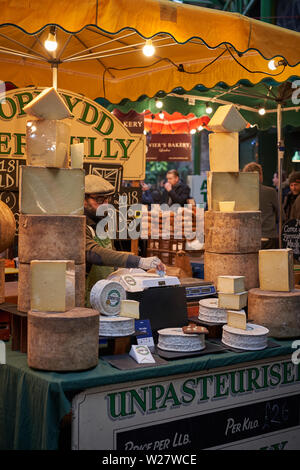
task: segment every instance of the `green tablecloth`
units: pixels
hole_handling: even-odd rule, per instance
[[[153,367],[124,371],[116,369],[102,359],[94,369],[82,372],[63,373],[45,372],[30,369],[27,364],[27,355],[11,350],[7,343],[7,365],[0,365],[0,449],[15,449],[19,450],[32,449],[41,450],[58,448],[59,427],[61,419],[71,411],[71,396],[75,393],[93,387],[180,374],[184,374],[216,368],[223,368],[231,365],[290,354],[294,351],[291,347],[292,341],[276,341],[280,347],[257,351],[238,353],[228,351],[216,354],[211,354],[185,359],[171,361],[164,365]]]

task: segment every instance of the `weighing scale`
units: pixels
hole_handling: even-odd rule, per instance
[[[212,296],[217,293],[215,287],[212,282],[206,281],[196,278],[184,278],[180,280],[182,286],[185,287],[187,301],[195,301],[207,296]]]
[[[128,292],[140,292],[146,290],[144,289],[159,287],[180,286],[181,284],[178,278],[174,276],[160,276],[156,274],[145,273],[141,274],[136,272],[134,275],[128,274],[121,275],[119,281],[124,289]]]

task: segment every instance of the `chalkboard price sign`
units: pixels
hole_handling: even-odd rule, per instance
[[[26,159],[8,158],[0,159],[0,191],[18,191],[19,185],[19,171],[21,165],[26,165]]]
[[[285,223],[283,227],[282,234],[282,248],[289,248],[293,250],[294,260],[300,262],[300,219],[292,219]]]

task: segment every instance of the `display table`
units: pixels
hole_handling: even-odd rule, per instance
[[[152,424],[156,410],[160,419],[166,424],[167,417],[162,414],[167,407],[172,414],[174,409],[183,407],[183,414],[190,417],[196,414],[189,406],[192,402],[195,406],[202,402],[211,401],[213,412],[220,408],[222,397],[232,395],[236,391],[226,392],[224,379],[216,372],[220,371],[228,377],[231,371],[251,369],[251,386],[244,384],[240,394],[247,398],[245,403],[249,408],[250,398],[262,401],[266,390],[270,394],[267,399],[285,394],[299,397],[297,401],[288,402],[291,410],[283,428],[297,429],[299,436],[300,368],[291,362],[291,355],[295,351],[292,347],[292,341],[277,341],[279,346],[256,352],[226,352],[204,355],[187,359],[174,360],[160,366],[123,370],[116,369],[106,362],[104,357],[99,359],[98,366],[92,370],[75,373],[59,373],[36,371],[28,367],[26,354],[11,350],[10,344],[6,342],[7,358],[6,365],[0,365],[0,449],[58,449],[59,428],[62,418],[70,412],[73,399],[73,411],[79,420],[73,427],[73,448],[84,448],[79,443],[80,426],[84,424],[82,409],[78,410],[78,404],[89,402],[80,396],[80,392],[85,391],[95,397],[98,392],[113,390],[113,394],[127,386],[132,389],[140,384],[151,384],[182,381],[181,386],[180,405],[176,403],[175,392],[170,388],[160,410],[153,400],[158,400],[164,385],[155,385],[155,397],[141,415],[144,425],[149,417]],[[136,409],[126,412],[127,416],[122,416],[115,402],[113,411],[111,400],[108,406],[107,397],[113,397],[111,391],[104,399],[106,410],[110,405],[110,414],[114,414],[106,419],[96,404],[92,411],[103,421],[104,430],[108,435],[107,420],[112,423],[112,432],[115,436],[120,426],[132,427],[133,423],[131,416],[138,414]],[[219,397],[207,396],[209,382],[219,389]],[[198,391],[195,383],[200,384],[202,377],[217,377],[202,382],[202,392],[197,401]],[[97,445],[99,449],[111,448],[100,440]],[[122,447],[119,441],[114,437],[114,443],[119,442],[118,447],[129,450],[128,445]],[[255,377],[255,371],[260,368],[264,375]],[[238,403],[237,395],[234,402],[229,407],[234,408]],[[139,402],[139,408],[143,408],[143,403]],[[126,438],[126,442],[132,442],[132,439]],[[293,408],[298,405],[298,412]],[[243,385],[236,384],[237,389]],[[250,407],[247,413],[251,415]],[[212,429],[216,424],[211,423]]]

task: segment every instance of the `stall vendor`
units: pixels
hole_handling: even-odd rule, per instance
[[[155,268],[159,270],[166,270],[163,264],[158,257],[150,257],[144,258],[128,252],[122,252],[114,250],[112,240],[109,238],[100,239],[96,233],[96,226],[100,219],[96,214],[99,206],[103,204],[108,204],[112,195],[116,191],[110,183],[100,176],[96,175],[87,175],[85,178],[85,189],[84,212],[86,216],[86,267],[87,271],[86,288],[86,307],[90,306],[89,298],[91,289],[96,282],[105,278],[113,272],[115,267],[136,268],[141,268],[145,270]]]

